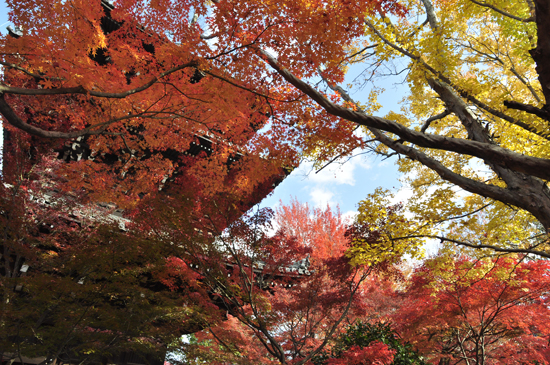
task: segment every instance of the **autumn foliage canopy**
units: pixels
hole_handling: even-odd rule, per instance
[[[142,1],[122,0],[113,2],[55,1],[8,1],[14,35],[3,37],[0,44],[4,76],[0,91],[0,111],[10,131],[47,139],[48,148],[33,153],[50,160],[53,149],[72,156],[71,162],[54,169],[68,190],[85,189],[88,195],[127,207],[135,206],[137,197],[149,194],[176,178],[185,167],[209,194],[233,192],[245,196],[283,168],[292,169],[304,158],[313,159],[318,166],[350,155],[356,148],[367,148],[380,155],[408,157],[398,161],[415,193],[407,209],[414,215],[415,229],[398,238],[435,237],[454,244],[512,252],[529,252],[547,257],[544,234],[550,225],[550,203],[547,183],[550,167],[547,157],[548,99],[550,92],[548,9],[543,0],[481,2],[476,0],[446,1],[212,1]],[[402,77],[409,90],[401,109],[376,117],[381,84],[377,83],[381,68]],[[357,101],[340,85],[349,67],[363,68],[359,84],[373,83],[369,96]],[[189,151],[200,145],[207,158],[195,159],[199,151]],[[73,153],[78,148],[71,139],[76,139],[83,152]],[[449,234],[447,221],[457,228]],[[456,187],[468,194],[462,200]]]
[[[299,155],[297,148],[289,148],[288,141],[298,142],[304,138],[303,133],[296,133],[292,126],[297,123],[307,129],[316,111],[297,102],[299,95],[288,88],[284,80],[271,74],[260,53],[266,46],[283,60],[305,66],[301,75],[305,77],[314,75],[316,67],[327,64],[339,81],[343,75],[334,60],[346,53],[342,46],[361,34],[362,24],[353,14],[373,11],[372,7],[400,13],[405,9],[391,1],[354,3],[345,1],[325,2],[218,2],[209,5],[202,1],[175,3],[163,1],[118,1],[112,6],[107,2],[70,1],[38,2],[9,2],[13,24],[23,30],[21,36],[2,37],[1,49],[4,78],[0,90],[0,110],[11,132],[21,131],[30,136],[54,139],[49,147],[60,150],[67,140],[79,138],[86,151],[69,166],[60,167],[59,173],[66,178],[71,189],[84,188],[98,199],[125,204],[125,200],[154,191],[183,166],[188,167],[209,193],[229,188],[245,194],[284,166],[297,166]],[[333,133],[355,144],[360,142],[351,134],[352,124],[326,116],[327,125],[318,131],[324,134]],[[188,153],[199,137],[206,137],[212,143],[203,151],[211,157],[192,161]],[[232,185],[225,184],[228,163],[239,173]],[[272,125],[269,133],[255,133],[268,123]],[[347,24],[343,29],[334,19],[342,19]],[[306,42],[310,51],[304,53],[302,47]],[[258,161],[260,156],[269,157],[269,161]],[[288,48],[290,37],[294,45]]]
[[[105,354],[138,349],[153,354],[178,347],[201,363],[282,363],[305,364],[336,348],[338,338],[359,320],[396,324],[392,329],[430,361],[443,364],[547,361],[547,264],[534,258],[550,258],[549,124],[550,120],[550,8],[545,0],[402,0],[281,0],[214,1],[176,0],[58,1],[8,0],[12,34],[0,37],[0,112],[5,130],[1,194],[2,264],[1,300],[2,352],[68,361],[84,354],[95,361]],[[360,200],[357,219],[348,225],[337,211],[311,209],[296,202],[272,215],[265,210],[238,218],[304,159],[312,159],[317,167],[348,156],[360,148],[387,157],[395,157],[413,196],[405,203],[395,203],[391,192],[379,189]],[[327,363],[395,363],[399,352],[381,339],[364,344],[352,344],[326,358]],[[408,91],[400,107],[379,117],[380,75],[396,74]],[[405,274],[399,269],[404,256],[420,260],[425,239],[437,239],[442,254]],[[357,100],[342,85],[350,67],[363,67],[358,84],[373,84],[368,96]],[[119,215],[124,208],[125,233],[102,216]],[[179,335],[199,332],[192,341],[178,343]]]

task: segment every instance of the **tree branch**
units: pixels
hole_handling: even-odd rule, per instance
[[[533,0],[526,0],[527,3],[530,10],[530,13],[532,17],[536,20],[535,9],[535,3],[534,5]]]
[[[203,70],[204,73],[223,81],[233,86],[238,88],[249,92],[258,96],[262,97],[266,99],[270,99],[279,102],[294,102],[298,100],[299,98],[298,99],[290,100],[281,100],[273,98],[267,95],[261,93],[249,88],[240,85],[233,81],[223,77],[215,74],[206,70]]]
[[[296,364],[299,365],[306,364],[309,360],[319,353],[327,345],[329,341],[338,327],[346,317],[351,307],[355,296],[358,290],[361,286],[360,284],[366,279],[371,272],[372,268],[370,266],[361,276],[358,282],[355,286],[350,288],[350,297],[346,306],[338,319],[326,334],[323,341],[316,349],[312,351],[305,357],[300,361]]]
[[[534,17],[525,18],[521,18],[506,12],[505,11],[494,6],[493,5],[482,2],[475,0],[469,0],[473,3],[483,7],[489,8],[495,11],[500,14],[513,19],[516,20],[523,22],[533,22],[535,21]]]
[[[437,120],[442,119],[451,114],[451,112],[447,109],[445,109],[445,111],[441,113],[431,117],[425,121],[424,125],[422,126],[420,131],[424,133],[430,125],[432,122]]]
[[[0,61],[0,65],[2,65],[6,67],[18,70],[34,78],[40,79],[57,80],[62,80],[61,78],[55,77],[49,77],[44,75],[36,74],[30,72],[26,69],[15,64],[9,63],[8,62]]]
[[[466,191],[513,205],[529,211],[546,227],[550,227],[547,208],[542,199],[547,195],[547,189],[545,183],[531,176],[524,175],[492,162],[495,172],[501,175],[509,188],[503,188],[493,185],[486,184],[463,176],[452,171],[433,158],[418,150],[404,145],[399,141],[394,140],[382,133],[378,128],[367,127],[379,141],[395,151],[417,161],[436,172],[441,178],[461,187]],[[479,141],[489,146],[494,146],[487,137],[485,132],[473,117],[462,100],[456,94],[446,95],[447,92],[452,92],[451,88],[439,81],[431,79],[430,86],[449,90],[439,90],[442,96],[454,96],[447,103],[448,108],[458,115],[468,127],[468,132]],[[339,93],[345,101],[355,106],[358,112],[365,116],[360,107],[341,87],[328,84],[331,88]],[[531,198],[535,195],[539,197],[536,202]],[[525,181],[529,182],[526,188]]]
[[[432,3],[428,0],[422,0],[422,1],[424,5],[429,23],[432,30],[436,30],[438,27],[438,20],[433,7]]]
[[[128,119],[142,117],[148,113],[133,114],[117,118],[111,119],[105,122],[92,125],[79,131],[67,132],[51,131],[45,130],[29,124],[22,120],[13,110],[10,105],[6,102],[3,94],[0,94],[0,113],[5,117],[6,121],[15,127],[33,135],[46,138],[53,138],[70,139],[88,135],[96,135],[103,134],[106,128],[110,125],[117,122]]]
[[[529,82],[522,76],[517,71],[513,65],[510,67],[510,71],[527,87],[533,96],[536,101],[540,103],[541,101],[540,97],[537,94],[535,90]]]
[[[87,90],[82,86],[67,88],[43,89],[32,89],[13,87],[4,85],[0,85],[0,94],[37,95],[53,95],[76,94],[81,94],[104,98],[116,98],[121,99],[143,91],[149,88],[163,78],[171,74],[189,67],[196,67],[200,64],[196,61],[192,61],[173,68],[162,73],[156,77],[154,77],[148,82],[136,88],[129,90],[117,93],[102,92],[91,90]]]
[[[392,240],[401,240],[413,238],[426,238],[439,239],[440,241],[444,241],[467,247],[478,249],[490,249],[498,252],[509,253],[515,253],[532,254],[547,258],[550,258],[550,253],[543,251],[533,250],[529,248],[524,249],[520,248],[506,248],[492,245],[484,244],[475,244],[471,243],[448,238],[446,237],[435,235],[410,235],[412,236],[400,237],[392,238]]]
[[[434,222],[432,223],[435,224],[436,224],[452,220],[463,218],[477,213],[486,208],[490,206],[492,204],[488,203],[490,204],[486,204],[479,208],[467,213],[460,215],[447,218]]]
[[[504,113],[489,106],[455,85],[453,82],[442,73],[438,71],[428,64],[419,56],[417,56],[410,52],[400,47],[386,39],[370,22],[366,21],[366,23],[376,35],[382,39],[386,44],[399,52],[420,63],[429,71],[435,75],[440,79],[455,89],[461,97],[471,102],[478,107],[483,110],[510,123],[518,126],[545,139],[550,140],[550,136],[546,134],[542,134],[534,128],[523,122],[517,120],[509,116]]]
[[[502,103],[508,108],[513,109],[524,111],[528,113],[533,114],[545,120],[550,121],[550,115],[547,111],[543,110],[531,105],[520,103],[521,102],[511,101],[506,100]],[[545,134],[548,136],[549,132]]]
[[[550,107],[548,103],[550,102],[550,66],[548,61],[550,58],[550,5],[547,0],[534,0],[535,6],[535,12],[537,31],[537,46],[529,51],[536,64],[536,69],[543,94],[545,97],[545,109],[550,111]]]
[[[257,49],[258,52],[270,66],[286,80],[312,99],[330,114],[361,125],[394,133],[404,140],[422,147],[444,150],[477,157],[514,170],[544,179],[550,180],[550,161],[546,159],[522,155],[496,145],[467,140],[424,133],[412,130],[396,122],[378,117],[369,115],[340,106],[327,99],[324,95],[280,65],[277,60],[264,50]]]

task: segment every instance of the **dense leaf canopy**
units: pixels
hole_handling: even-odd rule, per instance
[[[164,329],[174,328],[181,333],[220,326],[199,336],[192,350],[208,361],[306,363],[328,345],[347,320],[362,317],[390,318],[388,311],[376,316],[368,311],[369,275],[376,270],[401,279],[375,293],[378,298],[391,303],[389,292],[408,288],[395,268],[405,254],[420,259],[422,239],[433,238],[447,244],[444,259],[451,258],[456,244],[478,250],[470,255],[525,254],[549,258],[548,233],[550,226],[550,161],[548,153],[550,110],[550,7],[545,0],[435,0],[225,1],[175,0],[59,1],[9,0],[12,35],[0,37],[0,111],[8,134],[4,164],[2,195],[2,321],[21,333],[1,338],[6,343],[26,345],[33,339],[53,358],[69,348],[83,353],[107,338],[128,346],[139,342],[157,350],[171,343]],[[503,307],[517,318],[521,309],[540,308],[531,317],[543,314],[547,270],[541,262],[497,256],[480,264],[459,257],[445,270],[424,267],[411,278],[410,294],[420,302],[408,311],[438,309],[433,337],[442,350],[432,358],[451,359],[457,349],[480,362],[480,351],[452,334],[485,326],[468,309]],[[304,158],[314,159],[320,167],[359,148],[386,156],[399,155],[399,166],[414,192],[405,204],[392,204],[391,193],[380,189],[360,201],[358,219],[348,228],[334,211],[311,210],[296,203],[279,211],[279,222],[290,220],[275,236],[268,236],[269,213],[238,219],[244,210],[268,192],[283,168],[292,169]],[[80,203],[114,203],[126,209],[137,225],[127,235],[110,228],[88,227],[61,208],[42,220],[40,203],[30,202],[33,192],[49,192],[68,197],[63,206],[81,207]],[[536,336],[548,335],[546,327],[494,316],[498,343],[506,342],[500,355],[522,351],[538,361],[547,360]],[[309,252],[315,272],[291,290],[267,290],[254,269],[257,257],[275,269],[302,259]],[[399,109],[377,117],[380,68],[404,74],[409,93]],[[367,99],[356,101],[340,86],[349,67],[364,67],[365,79],[376,87]],[[353,348],[339,360],[356,361],[358,355],[385,352],[384,363],[394,354],[381,341],[371,347]],[[123,313],[144,325],[132,330],[116,319]],[[68,327],[48,327],[48,317],[61,324],[61,308],[67,308]],[[39,314],[16,309],[24,301],[40,308]],[[504,301],[479,301],[488,293],[500,293]],[[22,278],[23,259],[38,269]],[[452,301],[466,294],[469,308]],[[12,293],[23,282],[26,296]],[[520,351],[515,346],[525,340],[529,344]],[[289,276],[281,282],[293,285]],[[246,351],[234,346],[243,342]]]

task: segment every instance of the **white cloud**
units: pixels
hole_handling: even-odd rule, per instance
[[[392,159],[386,158],[388,159],[383,159],[383,160],[377,163],[377,167],[384,167],[389,166],[395,163],[396,162]]]
[[[413,188],[409,186],[403,185],[394,195],[394,197],[389,201],[393,204],[403,203],[406,207],[407,201],[412,197],[413,193]]]
[[[439,240],[431,239],[427,239],[429,240],[425,240],[425,243],[423,247],[425,251],[426,255],[427,258],[435,256],[438,252],[442,245]]]
[[[324,188],[316,187],[311,190],[310,194],[311,200],[315,207],[324,208],[328,205],[332,207],[337,204],[331,199],[334,197],[334,193]]]
[[[342,214],[342,219],[343,217],[344,222],[348,223],[352,223],[355,219],[358,214],[358,211],[354,211],[350,210]]]
[[[344,163],[340,163],[334,162],[330,164],[317,173],[311,162],[305,162],[301,164],[298,173],[302,174],[308,182],[316,184],[326,184],[328,183],[340,185],[347,185],[354,186],[356,181],[354,175],[357,168],[370,169],[372,166],[367,160],[361,157],[355,157]]]

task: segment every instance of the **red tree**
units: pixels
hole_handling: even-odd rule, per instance
[[[382,264],[351,267],[345,253],[350,243],[345,234],[347,227],[339,213],[333,214],[330,208],[311,210],[294,200],[291,206],[280,208],[275,219],[280,229],[271,237],[270,214],[261,213],[231,226],[207,251],[212,252],[216,250],[224,260],[214,262],[197,260],[204,283],[222,308],[227,310],[229,320],[217,324],[211,323],[206,330],[196,334],[197,342],[182,345],[187,358],[195,358],[214,363],[279,363],[305,364],[314,356],[330,346],[346,325],[369,312],[369,307],[367,283],[369,276],[388,269]],[[332,238],[326,240],[326,232],[331,232]],[[206,255],[202,242],[200,255]]]
[[[413,274],[410,288],[403,293],[405,303],[394,317],[404,338],[412,343],[434,363],[447,364],[489,364],[550,363],[548,341],[550,335],[548,297],[550,291],[549,262],[543,260],[529,261],[507,258],[502,258],[486,261],[475,261],[464,256],[439,263],[442,258],[429,260]]]
[[[376,341],[367,347],[352,346],[349,350],[341,354],[339,358],[332,358],[325,362],[326,365],[391,365],[393,361],[395,351],[388,348],[386,344]]]
[[[295,237],[301,245],[312,247],[312,258],[325,259],[341,256],[348,247],[349,240],[345,235],[349,224],[341,214],[338,207],[335,212],[328,205],[326,209],[316,208],[310,208],[307,203],[303,204],[293,198],[288,206],[282,205],[277,208],[274,223],[286,236]]]
[[[77,162],[66,165],[57,172],[69,180],[72,189],[82,187],[97,198],[131,206],[138,196],[154,191],[183,167],[191,169],[194,176],[212,193],[239,190],[244,194],[250,193],[268,177],[280,173],[281,166],[297,166],[299,152],[287,143],[288,138],[300,140],[304,138],[295,133],[303,128],[295,123],[311,119],[313,110],[301,110],[310,116],[282,120],[303,107],[294,101],[298,95],[284,86],[283,79],[266,74],[268,66],[257,54],[256,46],[269,47],[280,54],[281,58],[305,66],[303,76],[312,75],[311,65],[327,64],[337,80],[343,73],[334,60],[345,53],[342,45],[350,43],[363,32],[363,23],[355,14],[377,10],[403,11],[390,0],[366,1],[356,4],[344,1],[316,4],[288,2],[267,4],[262,1],[236,3],[192,1],[175,2],[120,0],[111,5],[106,1],[55,1],[43,2],[29,0],[20,2],[8,1],[11,21],[23,31],[17,37],[5,36],[0,39],[1,61],[4,71],[0,94],[0,111],[8,128],[43,138],[58,140],[50,143],[59,150],[69,138],[69,152]],[[324,115],[328,127],[317,128],[322,138],[329,135],[356,146],[361,140],[351,134],[352,124]],[[175,157],[198,148],[199,143],[208,157],[190,164]],[[227,165],[234,166],[234,185],[227,184]],[[255,133],[268,123],[274,124],[271,132],[260,135]],[[82,153],[73,153],[76,144],[84,147]],[[286,45],[290,36],[295,40],[291,46]],[[308,44],[306,54],[301,49],[303,44]],[[214,35],[205,34],[206,29],[214,31]],[[285,135],[284,141],[276,136],[280,133]]]

